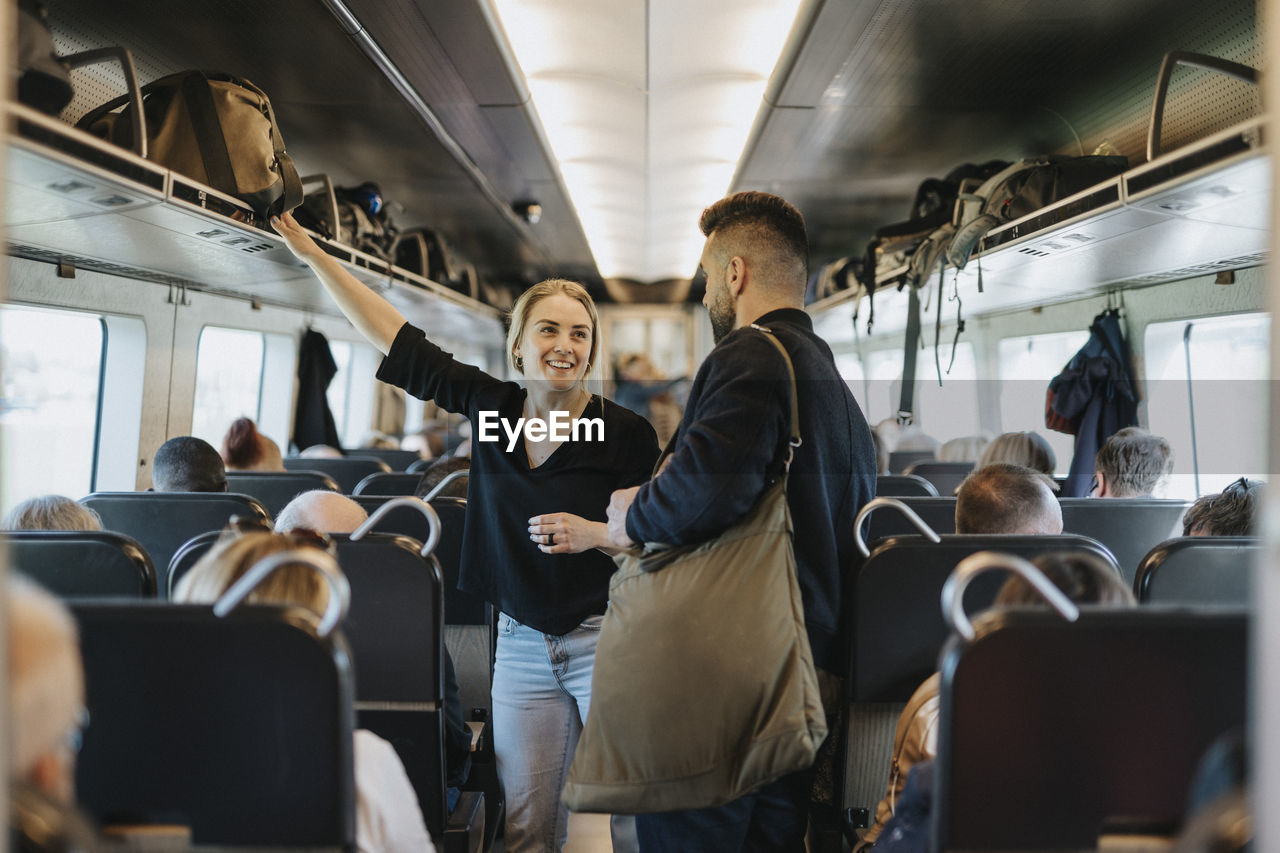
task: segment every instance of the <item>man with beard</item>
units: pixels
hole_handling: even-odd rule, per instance
[[[829,718],[836,712],[837,673],[844,671],[843,648],[848,635],[841,606],[843,577],[853,554],[853,518],[875,492],[876,465],[870,429],[836,366],[829,346],[813,332],[811,319],[802,309],[809,257],[802,214],[782,198],[759,192],[740,192],[704,210],[699,225],[707,238],[699,266],[706,277],[705,300],[717,345],[699,368],[669,457],[659,475],[643,486],[613,492],[608,518],[611,541],[620,548],[646,542],[680,545],[711,540],[745,516],[779,474],[790,435],[790,379],[783,357],[757,328],[769,329],[789,353],[798,382],[800,438],[788,476],[787,497],[794,527],[793,542],[808,634]],[[726,806],[637,816],[642,851],[803,850],[813,770],[788,775]]]

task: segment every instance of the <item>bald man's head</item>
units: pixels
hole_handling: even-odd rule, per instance
[[[275,530],[283,532],[297,528],[306,528],[327,533],[350,533],[368,518],[368,514],[361,506],[350,498],[332,491],[316,490],[299,494],[282,509],[275,521]]]
[[[997,463],[976,470],[966,478],[958,490],[955,517],[957,534],[1014,534],[1054,535],[1062,533],[1061,507],[1051,488],[1052,481],[1042,473],[1017,465]]]

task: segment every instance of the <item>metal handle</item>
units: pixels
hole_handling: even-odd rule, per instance
[[[1230,60],[1192,52],[1173,51],[1166,54],[1163,60],[1156,84],[1147,143],[1147,160],[1151,161],[1159,155],[1162,119],[1170,78],[1175,66],[1180,64],[1217,72],[1257,85],[1261,76],[1256,69]]]
[[[469,470],[455,470],[446,476],[434,487],[430,490],[423,500],[428,502],[436,497],[443,489],[448,484],[461,478],[465,478],[469,476]]]
[[[937,533],[916,513],[908,506],[902,502],[893,498],[885,497],[878,497],[865,504],[855,519],[854,526],[855,545],[864,558],[869,556],[870,552],[862,536],[862,523],[871,512],[879,507],[886,506],[895,508],[924,535],[932,542],[937,543],[941,541]]]
[[[318,182],[323,183],[330,212],[330,233],[323,235],[328,239],[340,241],[339,228],[340,230],[339,212],[332,180],[327,174],[320,173],[299,178],[302,186]]]
[[[312,548],[290,550],[270,555],[254,565],[219,598],[212,608],[217,617],[224,617],[245,600],[258,585],[280,567],[287,565],[304,565],[310,567],[324,578],[329,587],[329,599],[317,630],[318,636],[325,637],[340,623],[348,611],[350,598],[349,584],[334,558],[323,550]]]
[[[405,506],[416,509],[426,516],[429,526],[429,535],[420,552],[424,558],[431,555],[441,536],[441,522],[435,510],[422,499],[410,496],[394,498],[382,504],[369,518],[350,534],[349,539],[354,542],[362,539],[384,517],[394,508]]]
[[[1080,608],[1028,560],[1009,554],[984,551],[970,555],[959,562],[944,584],[941,597],[943,614],[952,629],[957,632],[967,641],[972,641],[976,636],[971,622],[964,610],[963,595],[972,579],[983,572],[993,569],[999,569],[1011,571],[1021,576],[1046,599],[1047,603],[1067,621],[1073,622],[1078,619]]]
[[[148,143],[146,131],[141,89],[139,85],[136,70],[130,53],[125,47],[113,46],[79,52],[61,58],[71,69],[114,59],[121,63],[129,100],[133,108],[131,118],[134,153],[143,158],[148,156]]]

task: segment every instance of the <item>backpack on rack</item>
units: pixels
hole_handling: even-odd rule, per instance
[[[397,235],[393,252],[395,265],[474,299],[481,299],[477,275],[473,266],[459,261],[440,233],[426,228],[407,229]]]
[[[316,175],[303,178],[304,185],[319,181],[323,183],[322,189],[307,194],[295,217],[300,224],[331,239],[387,262],[394,262],[394,247],[397,237],[397,230],[389,215],[379,187],[370,181],[353,188],[335,187],[327,175]]]
[[[247,203],[262,218],[292,209],[302,202],[302,186],[291,158],[287,154],[268,96],[250,81],[227,74],[189,70],[161,78],[141,88],[145,146],[135,136],[135,116],[139,108],[129,93],[101,105],[83,116],[76,125],[110,142],[141,152],[156,163]]]
[[[993,175],[974,192],[961,199],[961,209],[957,230],[946,253],[947,261],[959,270],[965,266],[980,240],[994,228],[1022,217],[1050,204],[1096,185],[1124,172],[1128,166],[1127,157],[1094,155],[1077,157],[1052,155],[1024,159]]]

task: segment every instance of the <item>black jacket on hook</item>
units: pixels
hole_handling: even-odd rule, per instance
[[[1093,319],[1090,339],[1071,359],[1061,373],[1049,383],[1046,423],[1050,428],[1075,435],[1074,455],[1061,496],[1088,496],[1097,452],[1109,437],[1122,428],[1137,425],[1137,394],[1132,381],[1127,345],[1120,328],[1118,309],[1110,308]]]
[[[322,444],[341,449],[340,440],[334,419],[327,400],[327,389],[338,369],[331,353],[328,341],[321,333],[308,328],[302,338],[299,353],[299,364],[298,369],[299,389],[295,414],[293,441],[299,453],[312,445]]]

